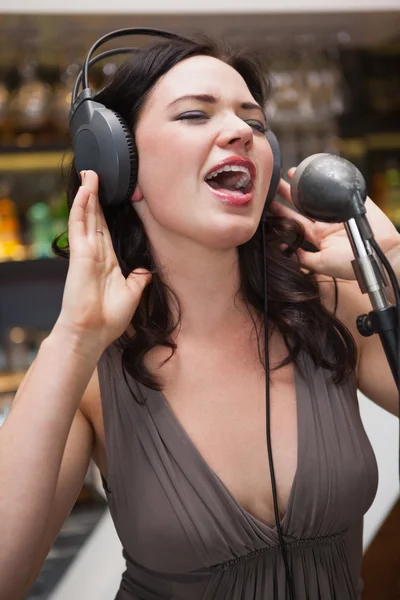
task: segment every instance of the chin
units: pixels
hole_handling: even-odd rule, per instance
[[[225,249],[237,247],[249,241],[254,235],[258,227],[258,223],[251,222],[247,223],[240,223],[232,224],[229,226],[224,226],[216,227],[213,232],[208,231],[207,240],[207,246],[217,249]]]

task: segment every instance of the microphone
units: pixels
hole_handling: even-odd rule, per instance
[[[350,162],[338,156],[325,153],[318,153],[310,156],[301,162],[297,168],[291,182],[291,195],[296,208],[305,215],[319,221],[328,222],[343,222],[359,215],[365,215],[366,211],[364,204],[367,197],[367,193],[365,181],[360,171]]]
[[[374,238],[373,232],[366,216],[365,202],[368,197],[364,178],[359,170],[352,163],[341,157],[325,153],[318,153],[310,156],[301,162],[297,168],[291,181],[291,194],[294,205],[304,215],[315,220],[330,223],[343,223],[347,233],[355,258],[351,263],[362,293],[368,293],[373,309],[368,315],[360,315],[357,319],[357,328],[364,337],[378,332],[386,354],[396,383],[400,392],[400,350],[400,329],[397,325],[400,321],[400,306],[393,306],[389,303],[385,290],[388,283],[382,264],[384,264],[389,274],[393,287],[398,289],[396,278],[390,265]]]

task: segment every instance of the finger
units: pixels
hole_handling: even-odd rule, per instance
[[[294,206],[292,199],[291,192],[291,188],[289,183],[282,178],[281,179],[278,188],[277,193],[290,204]]]
[[[280,201],[276,199],[274,199],[269,206],[269,210],[273,215],[297,220],[297,214],[294,209],[284,204]]]
[[[133,271],[127,278],[126,282],[129,288],[136,294],[138,294],[139,298],[143,291],[146,286],[151,282],[152,276],[150,272],[146,269],[142,268],[138,268]]]
[[[94,237],[99,234],[96,234],[97,223],[96,208],[96,196],[90,193],[90,197],[87,205],[86,214],[85,212],[86,220],[86,232],[88,236]]]
[[[313,221],[302,215],[290,207],[284,204],[278,200],[274,199],[269,207],[269,212],[274,216],[282,217],[294,220],[299,223],[303,226],[305,239],[309,242],[318,247],[318,244],[314,230],[314,225]]]
[[[96,196],[96,235],[101,235],[97,232],[102,232],[102,236],[105,243],[109,248],[113,249],[113,245],[111,236],[104,214],[102,207],[99,200],[98,196]]]
[[[82,171],[81,173],[82,185],[83,186],[88,189],[91,194],[95,194],[97,197],[98,193],[98,176],[95,172],[91,170],[86,170],[88,171]]]
[[[291,187],[289,183],[282,179],[281,179],[280,183],[278,187],[278,194],[296,210],[296,214],[299,216],[298,220],[304,224],[309,223],[315,223],[315,219],[310,218],[306,216],[299,212],[297,208],[294,204],[291,193]]]
[[[102,207],[99,200],[98,201],[98,218],[97,229],[102,231],[104,235],[104,238],[111,244],[112,244],[110,231],[109,231]]]
[[[323,265],[321,261],[321,252],[309,252],[299,248],[296,251],[300,261],[301,265],[320,274],[324,274]]]
[[[288,173],[288,177],[291,179],[292,179],[296,170],[296,167],[293,167],[289,169],[287,173]]]
[[[96,208],[95,203],[96,183],[94,179],[91,171],[83,171],[80,173],[81,177],[82,187],[84,187],[90,194],[85,213],[86,223],[86,231],[87,235],[93,236],[96,230]]]
[[[74,199],[70,212],[68,223],[68,235],[72,242],[75,238],[87,235],[86,234],[86,217],[85,215],[90,196],[88,190],[83,187],[80,187]]]
[[[269,209],[271,213],[277,216],[284,217],[295,220],[303,225],[306,231],[309,231],[310,235],[313,235],[309,228],[313,225],[314,221],[303,215],[297,211],[294,207],[292,208],[293,205],[288,206],[276,199],[274,199],[270,205]],[[285,201],[287,198],[280,194]]]
[[[102,230],[105,236],[106,232],[109,234],[102,208],[101,207],[98,194],[98,184],[99,186],[98,175],[93,171],[85,171],[84,182],[85,185],[96,198],[94,205],[96,210],[96,230]]]
[[[97,232],[101,231],[103,233],[103,237],[107,237],[107,241],[112,242],[109,233],[100,204],[98,196],[98,175],[93,171],[86,171],[82,173],[82,182],[85,187],[90,190],[91,196],[88,207],[87,215],[88,221],[88,229],[93,236],[101,235]]]

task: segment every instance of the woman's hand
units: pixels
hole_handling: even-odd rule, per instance
[[[89,340],[89,347],[97,347],[100,353],[126,330],[139,303],[142,292],[151,279],[151,275],[146,269],[136,269],[126,279],[122,274],[114,251],[111,238],[98,198],[98,176],[92,171],[85,171],[82,178],[82,184],[77,193],[70,212],[68,230],[70,253],[70,262],[64,292],[61,312],[56,325],[66,327],[70,333],[82,340]]]
[[[340,223],[326,223],[312,220],[274,199],[270,206],[269,210],[273,215],[290,218],[299,222],[304,226],[306,240],[312,243],[319,251],[311,252],[301,249],[297,250],[301,265],[320,274],[341,279],[352,280],[356,279],[351,262],[354,256],[344,225]],[[400,263],[400,235],[391,221],[385,214],[371,199],[367,198],[365,205],[367,211],[366,215],[374,235],[376,241],[391,263]],[[294,206],[291,196],[290,186],[286,181],[281,180],[278,190],[279,195],[290,205]],[[293,177],[295,169],[289,169],[289,178]]]

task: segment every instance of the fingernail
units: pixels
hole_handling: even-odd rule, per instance
[[[82,185],[84,182],[86,171],[81,171],[80,174],[81,180]]]

